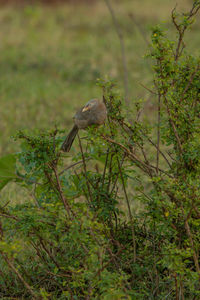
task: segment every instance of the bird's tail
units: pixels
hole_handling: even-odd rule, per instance
[[[74,140],[78,132],[78,129],[77,125],[74,125],[74,126],[66,138],[61,147],[61,151],[62,150],[65,152],[69,152],[73,143]]]

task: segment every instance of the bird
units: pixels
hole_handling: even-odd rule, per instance
[[[73,143],[74,140],[80,128],[81,129],[85,129],[90,126],[93,125],[101,125],[105,122],[107,114],[107,111],[106,106],[103,101],[101,101],[97,99],[92,99],[86,103],[82,108],[77,111],[73,119],[74,119],[74,125],[73,127],[64,141],[61,147],[61,150],[65,152],[69,152]]]

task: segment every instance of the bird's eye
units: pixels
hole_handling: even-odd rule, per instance
[[[82,112],[88,111],[90,109],[90,105],[86,105],[82,110]]]

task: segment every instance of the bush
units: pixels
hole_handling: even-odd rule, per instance
[[[199,185],[200,161],[199,157],[200,141],[200,60],[186,53],[183,38],[185,32],[192,23],[193,17],[200,7],[199,1],[195,1],[189,14],[178,15],[174,9],[172,13],[172,20],[177,30],[178,36],[177,42],[170,41],[164,31],[159,27],[153,28],[151,50],[148,56],[153,60],[154,82],[152,93],[157,102],[157,118],[153,125],[147,118],[140,119],[142,103],[137,101],[133,113],[127,113],[121,102],[114,83],[110,81],[99,80],[108,112],[107,124],[100,128],[88,128],[86,142],[78,137],[80,150],[71,162],[60,150],[63,132],[56,128],[47,132],[19,132],[15,138],[22,140],[20,153],[0,158],[0,184],[1,189],[10,181],[14,181],[23,188],[27,189],[32,197],[32,201],[25,201],[21,204],[1,206],[0,211],[2,217],[0,249],[1,259],[0,294],[2,298],[11,297],[53,299],[197,299],[200,295],[199,284],[200,276],[199,257],[200,241],[199,226],[200,222]],[[64,165],[67,159],[68,165]]]

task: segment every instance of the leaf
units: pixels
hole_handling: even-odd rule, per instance
[[[0,190],[2,190],[5,185],[10,181],[12,180],[8,179],[2,180],[0,178]]]
[[[0,190],[2,190],[2,189],[6,184],[14,179],[17,179],[15,172],[16,166],[16,155],[14,154],[9,154],[0,158]]]

